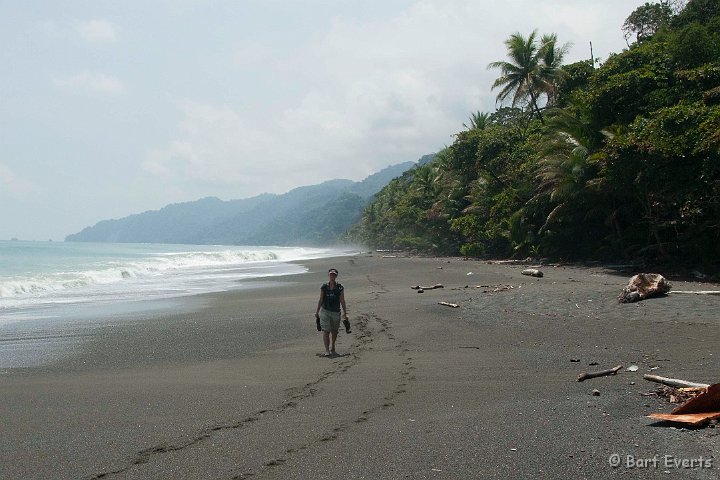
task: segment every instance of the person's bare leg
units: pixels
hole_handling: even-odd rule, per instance
[[[330,353],[330,348],[329,350],[330,344],[330,332],[324,331],[323,332],[323,341],[325,349],[325,353],[328,354]]]
[[[331,351],[332,353],[336,353],[335,348],[336,341],[337,339],[338,333],[337,331],[333,331],[332,334],[332,342]]]

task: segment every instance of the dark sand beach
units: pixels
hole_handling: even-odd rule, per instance
[[[655,478],[659,477],[713,479],[720,477],[720,428],[680,429],[644,416],[673,409],[664,399],[644,395],[658,386],[642,379],[643,372],[713,384],[720,381],[720,296],[672,295],[631,304],[618,304],[616,297],[633,272],[617,272],[599,267],[544,266],[542,279],[520,275],[524,267],[450,258],[386,257],[377,253],[307,262],[310,273],[257,282],[261,288],[196,297],[184,309],[103,323],[81,338],[64,356],[45,366],[0,370],[0,479],[404,479]],[[337,358],[318,357],[324,349],[312,315],[329,266],[337,267],[346,292],[353,333],[340,332]],[[579,373],[635,364],[640,370],[578,382]],[[666,466],[665,459],[696,459],[711,459],[710,468]],[[717,290],[720,286],[671,280],[675,290]],[[658,463],[631,469],[626,460],[656,458]],[[418,293],[410,286],[439,284],[446,287]],[[616,453],[622,464],[614,469],[608,461]],[[442,301],[459,304],[459,309],[437,304]]]

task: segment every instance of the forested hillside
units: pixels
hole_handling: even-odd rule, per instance
[[[363,209],[371,197],[392,179],[414,166],[415,162],[404,162],[384,169],[359,182],[342,179],[331,180],[317,185],[299,187],[281,195],[265,194],[246,199],[225,201],[212,197],[194,201],[169,205],[159,210],[145,212],[114,220],[104,220],[75,234],[68,236],[65,241],[144,243],[271,245],[327,245],[337,243],[342,235],[359,220]]]
[[[630,48],[601,62],[593,59],[563,66],[563,58],[571,45],[562,45],[555,35],[515,34],[506,39],[507,58],[488,65],[499,74],[494,86],[501,108],[491,113],[476,112],[450,146],[439,152],[434,160],[411,170],[385,187],[367,208],[352,235],[374,247],[419,249],[427,252],[481,256],[543,256],[568,259],[626,259],[701,265],[720,264],[720,0],[690,0],[684,7],[681,2],[645,4],[629,14],[623,27]]]

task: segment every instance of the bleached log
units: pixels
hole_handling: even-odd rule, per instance
[[[441,288],[444,288],[444,285],[440,284],[435,284],[437,285],[429,286],[418,286],[420,285],[415,286],[411,286],[410,288],[416,290],[429,290]]]
[[[646,380],[678,388],[685,388],[696,387],[707,388],[709,384],[700,383],[688,381],[684,380],[665,377],[654,375],[646,374],[642,376]]]
[[[453,308],[459,308],[459,305],[442,301],[437,303],[440,305],[447,306]]]
[[[587,379],[611,375],[615,375],[619,370],[623,368],[622,364],[611,369],[594,372],[582,373],[577,379],[578,382],[581,382]]]
[[[543,272],[537,269],[531,268],[530,268],[523,270],[521,273],[524,275],[535,277],[543,277]]]
[[[673,290],[675,291],[670,291],[669,294],[686,294],[705,295],[720,295],[720,291],[681,291]]]

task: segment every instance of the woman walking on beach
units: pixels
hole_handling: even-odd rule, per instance
[[[329,281],[321,286],[321,292],[317,307],[315,316],[318,330],[323,332],[323,341],[325,349],[325,355],[330,356],[336,354],[335,346],[341,319],[341,306],[343,311],[344,325],[347,333],[350,333],[350,328],[344,294],[344,287],[336,281],[338,274],[337,269],[331,268],[328,272]]]

